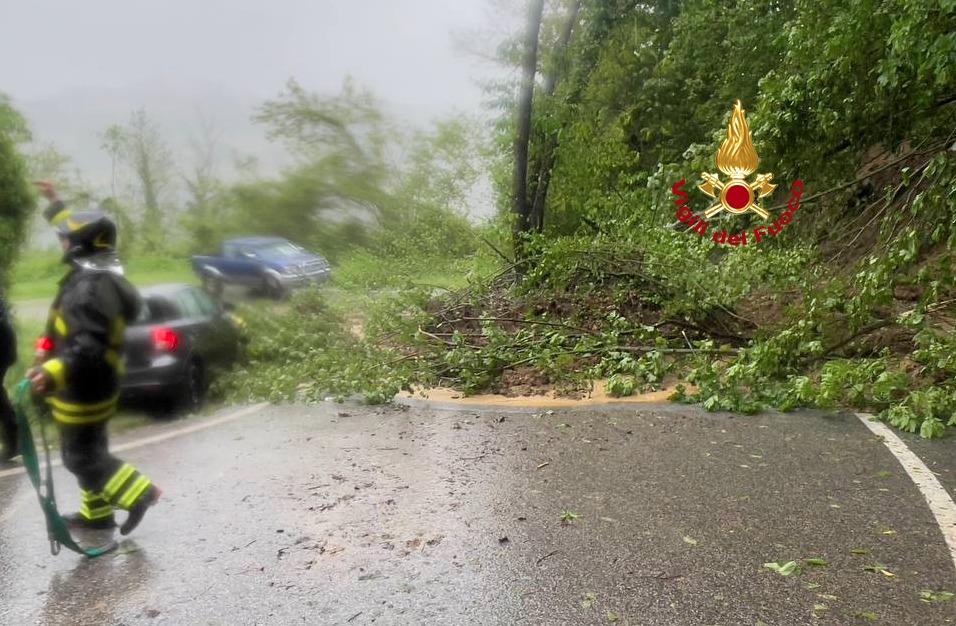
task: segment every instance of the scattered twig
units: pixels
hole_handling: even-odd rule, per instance
[[[483,236],[479,235],[478,237],[481,241],[487,245],[505,261],[510,264],[514,264],[516,262],[503,253],[503,252],[487,239]]]
[[[536,565],[540,565],[543,561],[553,556],[559,552],[559,550],[555,550],[541,557],[536,561]]]
[[[386,363],[386,365],[391,366],[403,362],[407,360],[422,358],[422,355],[415,353],[417,354],[411,354],[403,356],[393,360]]]
[[[638,578],[652,578],[662,580],[668,580],[685,578],[682,574],[668,574],[662,571],[657,571],[646,574],[638,574],[634,572],[627,572],[626,575]]]
[[[355,619],[361,615],[364,611],[359,611],[359,612],[355,614],[347,620],[347,623],[350,623]]]
[[[183,600],[175,601],[168,603],[171,605],[176,605],[188,603],[192,603],[202,597],[212,589],[214,585],[211,585],[198,595]]]
[[[700,353],[709,354],[722,354],[735,355],[739,353],[739,349],[729,348],[698,349],[674,348],[662,348],[655,346],[615,346],[606,348],[605,351],[640,352],[648,352],[657,351],[666,354],[696,354]]]

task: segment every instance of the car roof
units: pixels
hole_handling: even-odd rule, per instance
[[[256,246],[265,245],[275,243],[287,243],[286,239],[278,237],[271,237],[257,236],[255,237],[248,237],[231,239],[223,242],[229,244],[234,244]]]
[[[183,283],[169,283],[149,286],[139,289],[140,294],[144,297],[153,297],[157,296],[164,297],[170,297],[186,289],[195,289],[195,286]]]

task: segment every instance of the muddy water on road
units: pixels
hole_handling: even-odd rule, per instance
[[[461,392],[450,388],[417,388],[412,393],[404,392],[399,396],[403,400],[426,400],[434,402],[465,406],[535,408],[581,408],[617,404],[655,404],[666,403],[676,390],[677,383],[667,385],[661,390],[624,396],[613,396],[607,392],[607,380],[596,380],[590,393],[580,398],[567,397],[558,395],[553,391],[537,395],[522,395],[512,396],[492,393],[465,395]],[[684,382],[686,393],[693,393],[697,388]]]

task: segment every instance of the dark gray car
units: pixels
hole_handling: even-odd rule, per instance
[[[166,414],[198,407],[203,402],[212,370],[227,366],[237,358],[240,344],[239,319],[197,287],[183,284],[170,284],[141,289],[144,306],[139,318],[126,329],[125,359],[127,372],[122,384],[122,396],[127,402],[144,403],[146,408],[157,414]]]

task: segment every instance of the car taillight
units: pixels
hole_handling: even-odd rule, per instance
[[[45,354],[54,350],[54,344],[51,338],[47,336],[44,336],[37,339],[35,347],[37,354]]]
[[[166,327],[157,327],[152,330],[154,348],[158,351],[163,352],[172,352],[177,349],[179,342],[179,335],[173,330]]]

